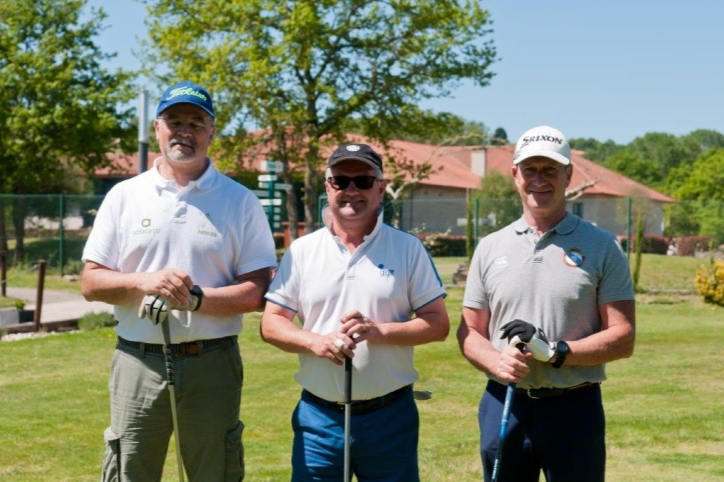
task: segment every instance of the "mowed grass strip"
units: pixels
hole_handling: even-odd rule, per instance
[[[703,482],[724,480],[724,380],[721,375],[724,358],[720,345],[724,318],[724,309],[703,304],[697,297],[642,295],[638,307],[638,337],[634,357],[609,364],[603,389],[607,416],[608,482],[693,480]],[[0,344],[0,481],[98,481],[104,448],[102,434],[109,421],[107,380],[116,337],[110,328]],[[432,391],[432,399],[418,402],[421,418],[419,456],[423,481],[479,481],[482,477],[478,453],[477,404],[486,380],[483,375],[472,368],[459,353],[454,334],[460,319],[462,288],[450,288],[447,303],[453,331],[446,341],[416,348],[416,365],[421,375],[415,389]],[[240,339],[245,372],[242,412],[248,481],[288,481],[292,436],[289,418],[301,391],[292,378],[297,368],[297,357],[264,344],[258,336],[259,315],[248,316]],[[164,480],[176,480],[175,456],[172,442],[169,448]],[[646,283],[649,276],[644,268],[641,280]],[[445,264],[457,269],[457,261]],[[667,277],[660,271],[653,278]]]

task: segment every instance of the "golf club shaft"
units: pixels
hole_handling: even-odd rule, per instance
[[[499,435],[499,439],[491,478],[492,482],[497,482],[500,469],[500,464],[502,459],[503,451],[512,402],[515,392],[516,384],[512,382],[508,384],[503,410]]]
[[[174,385],[169,385],[169,390],[174,432],[175,445],[177,456],[177,461],[179,476],[179,480],[182,482],[184,481],[184,470],[179,437],[178,420],[176,410],[175,390]]]
[[[344,367],[345,371],[345,387],[344,400],[345,404],[344,423],[344,482],[351,482],[351,468],[350,445],[351,421],[352,380],[352,359],[349,357],[345,357]]]
[[[178,421],[176,408],[175,389],[175,380],[173,362],[173,355],[170,346],[170,331],[167,320],[162,323],[162,329],[164,341],[164,351],[167,379],[167,383],[170,399],[173,429],[175,442],[177,463],[180,482],[184,482],[184,469],[180,443],[180,438],[178,426]]]

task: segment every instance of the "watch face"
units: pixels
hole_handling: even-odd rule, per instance
[[[556,351],[557,351],[563,354],[568,354],[569,352],[569,348],[568,344],[564,341],[559,341],[556,346]]]

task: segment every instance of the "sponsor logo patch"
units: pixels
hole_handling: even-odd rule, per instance
[[[568,250],[564,255],[563,259],[565,264],[570,267],[580,267],[583,263],[585,261],[585,257],[578,248],[574,247]]]

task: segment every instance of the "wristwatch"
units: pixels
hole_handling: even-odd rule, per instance
[[[560,340],[560,341],[555,342],[554,348],[555,354],[551,362],[552,368],[560,368],[563,364],[566,358],[570,352],[570,348],[568,344],[564,341]]]
[[[190,293],[191,294],[197,297],[198,301],[197,305],[190,310],[193,311],[198,311],[201,305],[204,294],[201,288],[197,285],[193,285],[192,289],[190,291],[189,289]]]

